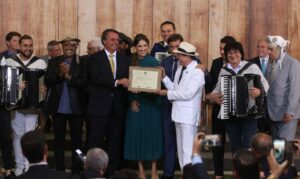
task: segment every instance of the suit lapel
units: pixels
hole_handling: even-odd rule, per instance
[[[98,65],[100,65],[100,69],[101,67],[104,71],[105,70],[104,74],[110,76],[112,79],[113,77],[112,72],[109,62],[109,60],[105,52],[105,50],[103,50],[99,57],[99,60],[96,61],[98,61]]]

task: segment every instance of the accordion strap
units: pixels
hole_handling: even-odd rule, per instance
[[[27,70],[28,69],[28,65],[29,66],[38,60],[39,60],[39,58],[35,56],[25,65],[20,58],[16,55],[10,58],[12,58],[12,59],[22,66],[22,68],[23,68]]]
[[[233,77],[234,76],[241,74],[246,70],[252,65],[254,64],[251,62],[246,63],[243,67],[244,68],[242,68],[237,72],[239,73],[236,73],[231,69],[227,67],[228,66],[223,67],[223,69],[230,73]]]

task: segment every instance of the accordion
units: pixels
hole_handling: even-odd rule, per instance
[[[0,82],[1,88],[0,86],[1,104],[7,109],[12,109],[16,108],[21,97],[21,92],[19,89],[19,81],[21,72],[19,68],[17,67],[4,66],[0,67]]]
[[[34,109],[43,107],[45,98],[45,95],[41,93],[40,88],[40,87],[44,82],[44,75],[45,71],[44,70],[36,69],[27,69],[23,71],[22,80],[25,81],[26,81],[26,86],[24,90],[22,92],[22,97],[19,104],[19,108],[32,108]]]
[[[223,103],[220,108],[221,119],[244,118],[250,116],[259,117],[263,115],[264,109],[264,90],[262,85],[260,76],[255,74],[246,74],[243,76],[235,76],[227,75],[221,76],[221,91],[223,95]],[[251,98],[249,94],[249,89],[253,87],[261,89],[261,95],[256,98]]]

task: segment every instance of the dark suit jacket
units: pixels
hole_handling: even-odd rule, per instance
[[[71,179],[72,177],[71,175],[60,171],[55,171],[49,168],[48,165],[37,165],[35,166],[31,166],[27,172],[15,178],[20,179]]]
[[[164,41],[160,41],[160,42],[154,44],[152,49],[150,53],[151,56],[155,57],[155,53],[158,52],[167,52],[168,50],[169,49],[164,46]]]
[[[254,58],[249,60],[251,62],[257,64],[260,69],[261,69],[261,65],[259,57],[258,56]]]
[[[127,99],[127,89],[122,86],[115,87],[115,83],[117,79],[128,78],[129,64],[129,59],[125,56],[117,52],[116,59],[116,79],[114,79],[112,73],[109,61],[104,49],[92,55],[88,60],[88,67],[89,91],[89,95],[90,95],[88,104],[87,113],[91,115],[102,116],[108,115],[112,110],[119,115],[124,116],[126,111]]]
[[[8,50],[6,50],[2,52],[1,55],[3,55],[6,59],[11,57],[15,55],[21,51],[19,50],[17,50],[17,53],[12,55],[11,56],[8,52]]]
[[[80,57],[79,64],[76,60],[76,56],[74,54],[71,64],[70,68],[70,72],[72,76],[70,80],[67,80],[67,82],[71,108],[73,113],[78,115],[84,113],[86,106],[84,101],[85,95],[84,91],[87,84],[86,72],[85,63]],[[50,60],[48,66],[45,76],[45,83],[48,89],[48,93],[46,103],[46,108],[45,106],[47,112],[53,115],[57,112],[63,87],[63,84],[65,80],[63,77],[59,76],[59,65],[64,61],[65,57],[63,56],[56,57]]]

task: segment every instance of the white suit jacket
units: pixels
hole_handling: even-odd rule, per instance
[[[174,83],[170,80],[167,76],[162,80],[165,86],[168,90],[167,95],[168,99],[173,102],[172,111],[172,119],[174,122],[188,124],[198,126],[199,124],[200,115],[202,90],[204,86],[205,82],[204,78],[204,74],[201,69],[196,68],[197,64],[197,61],[192,61],[187,67],[185,71],[183,72],[182,77],[179,84],[178,83],[180,74],[182,70],[182,66],[179,66],[175,74]]]

